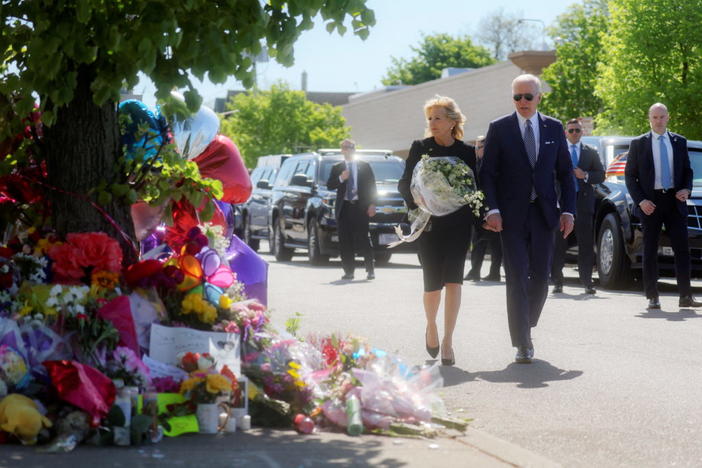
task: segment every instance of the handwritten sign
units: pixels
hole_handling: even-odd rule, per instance
[[[157,324],[152,324],[150,338],[150,358],[163,363],[174,365],[178,364],[178,356],[182,353],[188,352],[203,353],[210,353],[216,362],[218,370],[226,364],[235,375],[240,376],[240,340],[238,334],[218,332],[206,332],[187,328],[167,327]]]

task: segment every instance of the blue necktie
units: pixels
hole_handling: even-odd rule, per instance
[[[536,147],[535,137],[530,120],[526,120],[526,126],[524,136],[524,141],[525,147],[531,167],[534,168],[537,160]],[[532,185],[532,190],[530,196],[530,200],[532,201],[536,199],[537,195],[534,187]]]
[[[571,145],[571,157],[573,168],[576,168],[578,164],[578,158],[576,149],[576,145]],[[574,176],[573,175],[575,187],[576,194],[578,191],[578,179]]]
[[[672,187],[672,180],[669,162],[667,147],[665,144],[665,140],[663,136],[659,136],[660,159],[661,169],[661,185],[663,189],[668,189]]]

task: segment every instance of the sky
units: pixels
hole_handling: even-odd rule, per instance
[[[413,55],[411,48],[419,43],[422,34],[447,33],[453,35],[476,35],[481,19],[501,9],[510,14],[519,14],[525,18],[536,20],[530,22],[539,34],[543,29],[543,25],[549,26],[561,14],[567,11],[569,5],[580,0],[540,0],[529,2],[513,0],[368,0],[367,5],[375,11],[376,25],[371,28],[369,38],[364,41],[348,32],[343,36],[327,33],[321,20],[315,21],[314,29],[303,32],[295,46],[295,64],[287,69],[273,61],[258,64],[257,76],[258,86],[264,89],[279,80],[286,81],[292,89],[301,89],[301,75],[304,70],[308,75],[308,91],[366,92],[382,87],[381,80],[391,65],[391,57],[408,58]],[[193,77],[193,82],[203,98],[205,105],[212,107],[216,97],[226,97],[227,90],[243,89],[242,85],[232,78],[223,84],[215,85],[206,80],[202,83]],[[153,84],[145,77],[134,89],[135,94],[142,94],[144,103],[153,107],[155,103]]]

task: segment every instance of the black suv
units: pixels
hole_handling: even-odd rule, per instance
[[[339,256],[337,226],[334,214],[336,190],[328,190],[326,185],[332,166],[344,159],[338,150],[320,150],[319,153],[308,153],[292,156],[281,167],[273,187],[270,208],[270,238],[271,250],[278,261],[290,260],[295,249],[307,250],[309,261],[315,265],[325,264],[331,256]],[[396,240],[395,227],[399,225],[405,233],[409,231],[406,208],[403,199],[397,190],[397,183],[404,170],[404,160],[388,151],[380,150],[359,150],[356,157],[369,163],[375,175],[377,187],[376,215],[370,219],[369,229],[377,266],[389,263],[392,252],[386,246]],[[403,251],[415,251],[413,244],[402,244]]]
[[[253,189],[249,200],[239,207],[241,214],[242,222],[241,231],[243,240],[255,251],[259,249],[260,239],[269,239],[269,209],[272,185],[283,162],[291,156],[290,154],[260,156],[250,176]]]
[[[631,283],[633,276],[632,270],[640,270],[642,266],[642,256],[643,240],[640,220],[633,213],[633,201],[628,193],[623,174],[624,165],[620,164],[617,173],[610,173],[604,182],[595,186],[596,202],[594,229],[597,266],[600,284],[604,287],[611,288],[626,286]],[[688,150],[694,175],[692,195],[688,201],[688,232],[693,272],[702,272],[702,142],[688,140]],[[604,167],[609,168],[614,160],[621,156],[619,161],[623,163],[632,137],[583,137],[582,142],[595,147],[598,151]],[[669,240],[664,230],[660,239],[659,255],[659,264],[662,274],[674,274],[674,259]],[[570,244],[575,244],[574,236],[569,236]]]

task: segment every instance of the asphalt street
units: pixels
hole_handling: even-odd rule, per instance
[[[567,267],[564,293],[548,297],[539,326],[534,330],[535,362],[530,365],[515,365],[508,335],[504,283],[464,283],[462,304],[454,340],[456,367],[441,367],[445,385],[440,391],[450,413],[474,419],[472,427],[569,467],[616,466],[702,466],[702,310],[679,309],[673,280],[663,280],[660,311],[647,312],[645,299],[639,290],[618,291],[598,289],[597,296],[586,296],[577,282],[577,271]],[[342,270],[338,258],[325,267],[311,267],[304,255],[296,255],[291,262],[277,263],[266,251],[267,245],[262,243],[263,256],[269,263],[269,301],[274,323],[283,327],[286,319],[302,313],[300,334],[340,332],[366,337],[373,346],[401,354],[410,364],[434,363],[425,352],[421,273],[415,254],[395,254],[387,267],[377,268],[375,281],[366,281],[361,261],[357,264],[356,281],[341,281]],[[702,282],[693,281],[696,295],[702,297]]]

